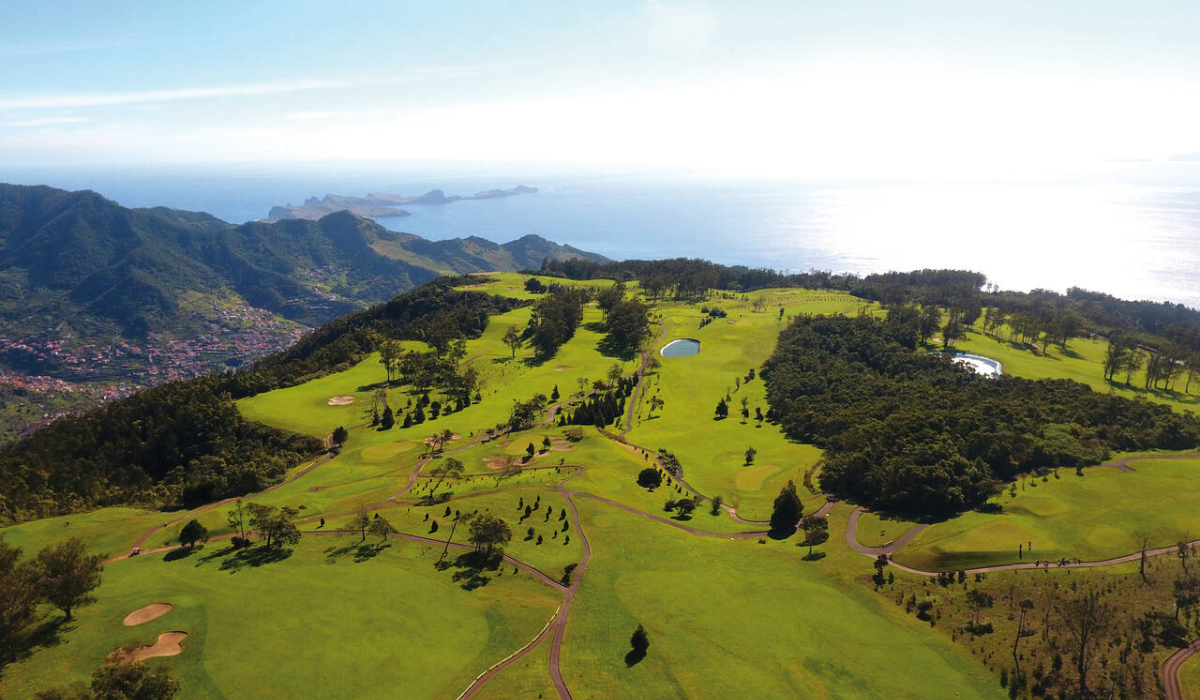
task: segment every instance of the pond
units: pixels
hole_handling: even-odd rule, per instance
[[[700,341],[692,339],[677,339],[669,343],[662,348],[660,352],[663,357],[670,358],[686,357],[697,354],[700,350]]]
[[[998,376],[1002,374],[1002,367],[1001,363],[993,359],[977,355],[962,353],[955,353],[954,362],[970,367],[978,374],[985,376]]]

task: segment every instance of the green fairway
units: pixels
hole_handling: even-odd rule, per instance
[[[1069,379],[1083,383],[1100,392],[1112,392],[1129,398],[1142,397],[1152,401],[1169,405],[1178,410],[1196,411],[1200,406],[1200,383],[1193,383],[1189,393],[1185,393],[1186,378],[1180,380],[1174,390],[1146,389],[1144,371],[1134,373],[1128,386],[1121,375],[1113,382],[1104,379],[1104,360],[1108,345],[1107,341],[1078,338],[1071,339],[1065,352],[1055,344],[1048,345],[1046,354],[1025,344],[1006,341],[1007,331],[1002,328],[998,338],[979,332],[968,332],[965,338],[954,343],[953,347],[961,351],[985,356],[1000,361],[1005,374],[1032,379]]]
[[[789,479],[795,482],[811,511],[824,499],[804,488],[805,473],[814,468],[821,452],[814,447],[790,442],[776,426],[755,420],[756,409],[766,413],[765,388],[761,379],[745,380],[751,368],[757,372],[774,347],[777,336],[785,325],[778,315],[781,308],[785,315],[853,312],[862,306],[862,301],[845,294],[796,290],[762,290],[745,297],[721,299],[703,304],[661,303],[659,307],[667,333],[654,351],[676,338],[695,338],[701,342],[700,354],[681,358],[661,358],[661,368],[645,380],[629,441],[653,449],[664,448],[676,454],[683,466],[685,479],[708,496],[721,495],[747,519],[766,520],[774,497]],[[728,315],[700,328],[701,306],[720,307]],[[714,421],[715,406],[728,394],[729,418]],[[757,452],[752,465],[745,465],[745,451],[752,446]],[[655,396],[665,405],[651,414],[649,402]],[[740,416],[743,398],[751,415],[747,421]],[[754,301],[762,299],[762,310],[754,311]],[[817,480],[810,475],[810,482],[815,489]]]
[[[896,616],[890,605],[871,594],[869,587],[850,583],[854,574],[870,568],[859,555],[830,556],[818,562],[804,562],[794,542],[725,541],[691,536],[601,504],[583,501],[578,504],[595,553],[572,612],[563,651],[563,674],[575,698],[654,697],[918,698],[937,688],[941,697],[1000,698],[1004,694],[982,664],[962,655],[920,623]],[[626,668],[630,636],[639,623],[649,631],[651,647],[642,662]]]
[[[878,514],[871,512],[864,512],[859,517],[857,533],[857,542],[869,547],[881,547],[891,543],[917,524],[914,522],[882,517]]]
[[[289,558],[260,565],[231,566],[233,556],[218,556],[222,546],[214,544],[183,559],[167,562],[158,554],[109,565],[97,605],[82,609],[57,646],[38,650],[29,660],[8,666],[0,682],[0,694],[7,698],[27,698],[51,685],[85,679],[118,644],[148,643],[167,630],[188,631],[181,655],[149,662],[172,672],[183,684],[179,698],[249,697],[264,698],[394,698],[401,687],[405,698],[443,698],[457,696],[479,673],[530,641],[553,615],[561,596],[527,575],[502,566],[487,585],[468,592],[452,579],[455,570],[435,571],[438,548],[397,540],[375,555],[360,561],[339,539],[311,537],[295,548]],[[137,627],[125,627],[121,621],[129,612],[158,601],[175,605],[171,613]]]
[[[142,533],[167,520],[173,519],[177,515],[131,508],[113,507],[95,511],[32,521],[0,529],[0,538],[10,545],[22,548],[26,557],[32,556],[41,548],[61,542],[73,536],[84,541],[89,552],[96,554],[119,555],[129,551]]]
[[[1200,492],[1194,487],[1200,476],[1200,460],[1142,460],[1131,462],[1134,473],[1108,468],[1087,469],[1081,478],[1072,470],[1059,470],[1059,478],[1027,479],[1013,497],[1007,491],[992,500],[1004,509],[998,514],[971,512],[930,527],[893,556],[898,563],[927,570],[949,570],[1040,559],[1063,559],[1102,560],[1138,550],[1135,533],[1144,532],[1151,534],[1151,546],[1169,546],[1184,538],[1200,538]],[[1019,558],[1018,545],[1024,545],[1023,559]],[[1032,557],[1027,549],[1033,543]]]

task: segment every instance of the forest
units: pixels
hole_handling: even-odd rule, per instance
[[[921,517],[940,516],[978,507],[1017,474],[1098,464],[1116,450],[1187,449],[1200,445],[1200,419],[1171,411],[1169,407],[1093,392],[1088,386],[1067,380],[1027,380],[1009,376],[989,379],[957,365],[947,355],[919,350],[917,322],[910,314],[889,314],[888,318],[827,316],[799,317],[782,333],[775,351],[763,368],[771,415],[792,439],[820,446],[826,451],[820,480],[823,490],[874,509]]]

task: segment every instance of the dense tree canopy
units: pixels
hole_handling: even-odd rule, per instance
[[[887,321],[869,317],[800,317],[782,333],[775,352],[763,368],[772,414],[790,437],[821,446],[826,452],[820,483],[827,491],[877,509],[890,509],[920,515],[953,512],[981,505],[1003,480],[1031,470],[1100,463],[1113,450],[1184,449],[1200,445],[1200,422],[1195,417],[1172,412],[1168,407],[1091,391],[1087,386],[1067,380],[1030,381],[1013,377],[984,378],[939,354],[917,351],[916,321],[892,314]]]

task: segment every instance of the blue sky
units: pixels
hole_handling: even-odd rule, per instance
[[[533,2],[64,2],[41,0],[6,6],[0,41],[0,161],[29,165],[88,162],[135,164],[363,160],[516,162],[643,166],[802,176],[817,174],[886,176],[948,170],[1019,174],[1117,159],[1159,159],[1200,149],[1200,2],[963,2],[959,1],[717,2],[663,0],[595,3]]]

